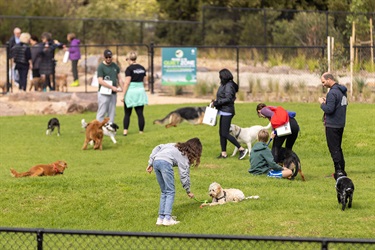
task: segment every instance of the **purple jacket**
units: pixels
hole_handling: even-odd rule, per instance
[[[69,59],[72,60],[79,60],[81,57],[80,49],[79,44],[80,46],[80,40],[75,38],[70,42],[69,53]]]

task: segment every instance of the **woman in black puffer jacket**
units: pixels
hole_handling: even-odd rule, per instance
[[[211,104],[218,109],[220,117],[219,130],[221,149],[221,153],[217,158],[227,158],[227,154],[226,150],[227,146],[227,140],[229,140],[232,144],[238,148],[240,153],[239,158],[240,160],[244,158],[248,151],[242,147],[236,139],[229,133],[230,129],[231,121],[235,114],[235,109],[234,104],[236,97],[236,92],[238,92],[238,86],[233,80],[233,76],[231,72],[227,69],[222,69],[219,73],[221,83],[217,92],[216,99]]]

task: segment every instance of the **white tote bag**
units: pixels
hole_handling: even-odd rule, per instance
[[[292,134],[292,133],[289,121],[288,122],[281,126],[275,129],[277,134],[278,137],[279,135],[279,137],[288,135]]]
[[[70,55],[69,51],[65,51],[63,59],[63,63],[67,63],[69,59],[69,53]]]
[[[218,110],[210,105],[211,106],[206,107],[205,113],[204,115],[203,122],[201,123],[206,124],[211,126],[215,126],[216,124],[216,122]]]

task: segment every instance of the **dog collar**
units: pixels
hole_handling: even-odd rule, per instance
[[[223,191],[224,195],[221,197],[217,198],[218,201],[222,199],[224,199],[225,202],[226,200],[226,193],[227,192]]]
[[[335,187],[337,190],[337,185],[339,181],[340,180],[345,178],[349,178],[346,176],[342,176],[338,178],[337,178]]]
[[[237,140],[241,132],[241,128],[240,128],[238,133],[239,134],[235,135],[235,137]]]
[[[59,169],[57,168],[55,164],[53,164],[53,169],[54,169],[56,173],[60,173]]]

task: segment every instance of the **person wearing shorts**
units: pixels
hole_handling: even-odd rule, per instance
[[[288,178],[292,176],[292,170],[281,166],[276,163],[270,149],[268,148],[269,132],[263,129],[259,131],[258,136],[258,142],[253,145],[250,155],[250,169],[248,170],[250,174],[257,175],[267,174],[267,176],[277,178]],[[274,134],[271,135],[274,137]]]

